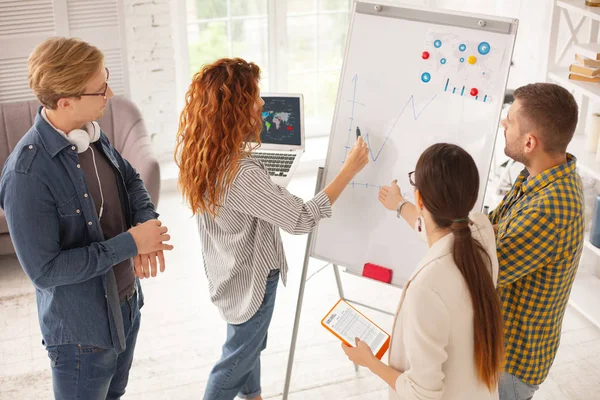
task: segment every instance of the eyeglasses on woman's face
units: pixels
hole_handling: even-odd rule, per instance
[[[414,181],[414,177],[415,171],[412,171],[408,173],[409,182],[412,186],[416,188],[416,185]]]

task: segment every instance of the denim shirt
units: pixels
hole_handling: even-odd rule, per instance
[[[44,345],[83,344],[122,352],[125,348],[125,337],[116,281],[112,266],[137,255],[137,247],[130,232],[124,232],[108,240],[104,238],[93,201],[89,193],[82,169],[77,167],[79,163],[78,150],[46,122],[40,114],[40,107],[33,126],[19,142],[7,160],[0,181],[0,205],[5,212],[11,237],[19,260],[24,270],[35,286],[40,327]],[[158,217],[149,194],[135,169],[115,150],[103,132],[100,139],[92,145],[106,156],[114,168],[121,201],[125,210],[127,228]],[[143,296],[136,278],[140,306],[143,305]]]

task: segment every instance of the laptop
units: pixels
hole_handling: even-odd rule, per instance
[[[291,178],[299,163],[300,157],[305,149],[305,140],[303,98],[303,94],[278,94],[264,93],[260,95],[264,102],[262,114],[263,126],[261,136],[261,146],[252,152],[252,156],[261,161],[268,171],[274,183],[284,187],[290,182]]]

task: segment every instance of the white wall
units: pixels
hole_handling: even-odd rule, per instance
[[[124,0],[125,12],[126,47],[127,49],[131,98],[141,110],[146,124],[153,138],[153,145],[155,152],[161,160],[168,161],[173,160],[171,151],[177,127],[178,114],[177,107],[176,63],[173,39],[172,6],[172,0]],[[163,149],[170,149],[166,153]]]

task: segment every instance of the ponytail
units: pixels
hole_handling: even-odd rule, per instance
[[[474,330],[475,362],[479,379],[483,381],[491,392],[496,389],[503,366],[504,360],[504,345],[503,322],[501,311],[501,305],[490,273],[491,261],[481,244],[472,237],[469,220],[452,223],[451,229],[455,238],[453,253],[454,261],[466,282],[470,293],[474,312]]]

